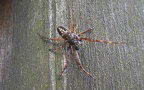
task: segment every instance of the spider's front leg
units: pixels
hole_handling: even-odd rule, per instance
[[[82,40],[89,42],[98,42],[110,44],[128,44],[125,42],[116,42],[104,40],[100,40],[87,38],[79,38]]]
[[[78,36],[83,36],[84,34],[92,31],[92,28],[90,28],[78,34]]]
[[[60,80],[64,72],[68,66],[68,62],[70,54],[70,49],[71,49],[70,45],[67,49],[67,50],[66,54],[64,58],[66,59],[66,63],[65,61],[64,64],[65,62],[64,67],[58,79],[59,80]]]
[[[84,69],[79,58],[77,51],[74,49],[73,48],[75,59],[76,57],[76,62],[81,70],[85,73],[90,77],[94,79],[95,79],[91,74]]]

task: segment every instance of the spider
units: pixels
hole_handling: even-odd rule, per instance
[[[73,24],[72,16],[70,16],[70,21],[69,19],[70,26],[69,30],[62,26],[58,26],[57,29],[58,33],[60,34],[61,38],[49,38],[42,36],[39,34],[39,35],[43,40],[48,41],[46,40],[50,41],[48,40],[57,41],[64,41],[64,43],[60,46],[54,49],[49,49],[49,51],[58,50],[56,49],[65,48],[63,47],[67,48],[66,51],[67,49],[66,54],[66,64],[65,62],[64,66],[63,70],[62,70],[60,75],[58,79],[59,79],[59,81],[62,76],[64,72],[68,66],[68,64],[69,60],[68,60],[70,56],[70,51],[72,50],[74,54],[76,61],[77,64],[82,71],[91,78],[94,79],[95,79],[89,72],[84,69],[82,65],[77,51],[79,50],[79,46],[82,45],[82,41],[91,42],[99,42],[111,44],[123,44],[126,42],[116,42],[104,40],[100,40],[87,38],[81,37],[85,34],[92,31],[92,29],[90,28],[78,34],[76,34],[76,32],[78,28],[77,25],[75,28]]]

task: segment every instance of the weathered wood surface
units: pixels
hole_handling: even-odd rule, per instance
[[[9,0],[1,0],[4,1],[8,1],[1,5],[0,10],[1,15],[0,16],[0,52],[0,90],[144,90],[144,35],[144,0],[89,0],[13,0],[12,2]],[[57,80],[60,74],[63,67],[63,57],[64,51],[60,50],[55,54],[48,51],[49,48],[53,48],[58,46],[49,42],[44,42],[38,37],[37,33],[49,37],[59,37],[56,28],[59,24],[67,27],[69,27],[69,21],[70,11],[71,9],[74,23],[79,25],[78,33],[88,28],[93,28],[93,32],[86,35],[86,37],[99,39],[128,42],[128,45],[108,45],[100,43],[85,43],[84,41],[85,46],[82,46],[79,51],[80,58],[85,69],[91,73],[97,80],[92,80],[83,73],[79,69],[76,64],[73,56],[71,56],[69,66],[62,80]],[[10,5],[12,7],[7,9]]]

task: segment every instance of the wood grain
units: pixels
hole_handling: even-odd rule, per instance
[[[0,74],[0,82],[2,90],[68,90],[144,90],[144,40],[144,6],[143,8],[144,0],[107,0],[66,0],[13,0],[10,4],[12,5],[10,14],[9,19],[2,19],[10,23],[9,27],[10,32],[10,36],[5,36],[12,38],[2,41],[4,33],[0,33],[1,44],[0,51],[1,49],[0,71],[4,75]],[[113,44],[93,43],[89,43],[83,42],[85,46],[82,46],[78,52],[82,63],[85,69],[93,75],[97,79],[95,80],[91,79],[82,72],[81,72],[76,63],[72,51],[70,56],[69,66],[62,80],[58,80],[61,71],[64,63],[63,54],[65,54],[64,49],[62,49],[55,53],[49,52],[47,49],[54,48],[60,44],[50,42],[46,42],[42,41],[37,34],[38,33],[44,36],[49,37],[61,37],[56,30],[57,26],[62,25],[69,29],[69,18],[72,14],[74,24],[78,24],[78,32],[81,32],[89,28],[93,28],[92,33],[88,33],[85,37],[95,39],[117,41],[127,42],[129,44],[123,44],[117,45]],[[2,50],[7,50],[7,47],[3,48],[2,45],[5,45],[10,47],[11,53],[4,53],[4,55]],[[6,57],[10,57],[8,61]],[[12,43],[5,43],[10,41]],[[9,62],[2,62],[6,60]],[[7,69],[2,69],[7,67]]]

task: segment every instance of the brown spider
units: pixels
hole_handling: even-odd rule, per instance
[[[58,33],[60,34],[62,38],[47,38],[39,35],[43,40],[47,40],[60,41],[65,41],[64,44],[54,49],[48,49],[51,51],[56,50],[60,48],[66,47],[67,48],[66,51],[67,49],[66,56],[66,62],[62,71],[58,79],[60,79],[62,75],[68,66],[68,61],[70,54],[70,52],[71,48],[73,52],[76,60],[76,62],[81,70],[85,73],[90,77],[94,79],[95,79],[91,74],[84,69],[81,63],[80,59],[78,55],[77,50],[79,50],[79,45],[81,45],[82,41],[83,40],[89,42],[101,42],[111,44],[123,44],[126,42],[117,42],[102,40],[101,40],[86,38],[81,37],[86,33],[91,32],[92,30],[91,28],[84,31],[78,34],[76,34],[77,28],[79,27],[74,27],[73,24],[72,17],[70,17],[70,30],[69,30],[62,26],[58,26],[57,29]],[[67,45],[69,46],[66,46]]]

